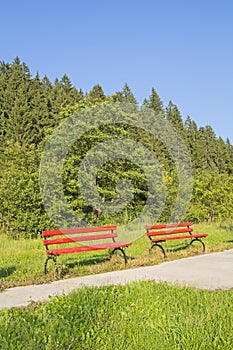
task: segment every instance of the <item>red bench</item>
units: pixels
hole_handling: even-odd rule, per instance
[[[195,241],[199,241],[203,247],[203,251],[205,251],[205,244],[201,238],[208,236],[208,234],[193,234],[192,222],[180,222],[182,223],[162,224],[154,225],[150,226],[146,226],[146,233],[149,238],[151,242],[150,252],[153,247],[158,246],[162,251],[165,258],[167,255],[165,249],[161,243],[168,241],[174,240],[191,239],[190,245]]]
[[[125,253],[124,248],[131,246],[133,244],[130,242],[119,242],[115,240],[118,236],[116,231],[117,227],[115,226],[103,226],[99,227],[71,228],[70,229],[56,230],[43,231],[42,234],[43,240],[43,244],[46,248],[46,252],[47,256],[44,267],[44,273],[47,274],[47,265],[49,260],[52,259],[56,266],[56,259],[59,255],[66,254],[101,250],[110,249],[112,254],[118,250],[122,253],[125,263],[127,263],[127,257]],[[102,241],[99,244],[94,242],[100,240]]]

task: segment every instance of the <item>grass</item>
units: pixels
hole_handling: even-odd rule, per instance
[[[83,288],[66,296],[57,297],[46,303],[38,304],[25,308],[17,308],[0,311],[0,347],[5,350],[36,349],[53,350],[57,349],[108,350],[112,349],[131,350],[142,350],[146,349],[155,350],[179,349],[192,350],[228,350],[233,348],[233,310],[232,306],[233,290],[212,292],[191,288],[172,286],[163,283],[157,284],[153,282],[138,282],[123,286],[115,286],[87,288]]]
[[[2,253],[0,257],[0,290],[9,287],[32,284],[37,284],[51,281],[58,278],[66,278],[121,269],[157,264],[164,261],[162,254],[156,248],[151,254],[147,253],[150,246],[149,240],[144,233],[142,237],[133,242],[132,247],[127,248],[126,252],[129,257],[129,261],[127,265],[124,264],[123,259],[119,260],[113,257],[110,261],[108,251],[72,254],[58,257],[59,269],[59,274],[57,277],[51,260],[50,262],[48,275],[43,275],[43,267],[46,256],[45,249],[42,244],[42,239],[32,240],[11,240],[5,235],[0,235],[0,250]],[[216,223],[207,224],[202,224],[194,225],[195,233],[208,233],[209,235],[205,240],[207,249],[207,253],[233,248],[233,228],[232,223],[226,223],[222,224]],[[168,252],[168,257],[165,261],[183,258],[189,256],[202,253],[201,246],[198,242],[194,248],[187,248],[184,241],[180,242],[167,242],[165,246]]]
[[[130,350],[158,349],[191,350],[228,350],[233,348],[233,290],[213,292],[192,288],[173,286],[165,283],[143,282],[137,282],[124,286],[113,286],[88,288],[84,287],[66,296],[56,297],[45,303],[38,303],[25,308],[13,308],[0,311],[0,349],[9,350],[33,349],[48,350],[62,349],[69,350],[109,350],[113,349]],[[50,274],[43,276],[43,266],[46,255],[41,239],[35,240],[11,240],[4,235],[0,235],[0,248],[3,253],[0,257],[0,268],[1,288],[55,280],[54,269],[52,263]],[[64,278],[113,270],[156,264],[165,260],[156,249],[152,254],[147,254],[150,243],[147,237],[144,235],[126,250],[131,259],[127,265],[115,258],[109,260],[107,252],[75,254],[59,257],[61,272],[60,278]],[[233,248],[233,228],[232,223],[216,224],[201,224],[193,226],[196,233],[208,233],[209,235],[205,240],[208,253]],[[168,260],[178,259],[196,254],[200,254],[202,249],[198,246],[186,249],[184,242],[167,242]]]

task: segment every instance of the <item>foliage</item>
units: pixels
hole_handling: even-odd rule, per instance
[[[19,236],[24,237],[30,237],[30,238],[39,236],[44,227],[51,227],[51,223],[44,210],[41,198],[38,175],[39,158],[38,153],[38,149],[32,144],[27,148],[17,143],[13,144],[9,143],[2,154],[1,160],[0,191],[4,196],[0,202],[0,222],[2,227],[2,231],[7,233],[13,237],[18,238]]]
[[[32,78],[28,66],[17,57],[12,63],[0,63],[0,191],[1,195],[0,212],[0,220],[1,230],[12,236],[34,237],[41,234],[42,229],[49,229],[53,224],[46,215],[41,198],[39,183],[39,168],[41,153],[46,142],[57,126],[67,118],[81,111],[90,109],[90,114],[94,106],[124,103],[130,103],[136,110],[140,109],[128,84],[124,85],[122,91],[118,91],[110,96],[106,96],[101,86],[97,84],[86,94],[72,85],[70,78],[65,73],[61,79],[56,78],[53,84],[46,76],[41,79],[38,73]],[[114,138],[122,139],[126,138],[139,142],[150,150],[158,161],[162,170],[163,183],[166,187],[166,201],[159,220],[167,221],[176,200],[178,181],[176,165],[165,145],[157,138],[146,132],[139,126],[135,128],[122,124],[115,124],[98,128],[93,128],[72,146],[66,159],[63,174],[63,181],[65,196],[72,209],[91,224],[112,222],[125,223],[132,220],[139,215],[147,199],[147,181],[140,167],[128,160],[120,159],[104,164],[99,171],[97,177],[97,186],[100,197],[108,203],[116,199],[118,195],[116,184],[122,179],[134,186],[133,198],[125,209],[111,215],[105,213],[95,216],[96,210],[100,213],[100,208],[90,207],[82,196],[77,181],[79,174],[78,168],[88,151],[101,143]],[[160,118],[168,120],[187,145],[190,155],[195,177],[193,195],[187,217],[195,222],[221,220],[231,217],[233,208],[232,190],[233,172],[233,147],[229,140],[224,141],[221,137],[217,138],[211,126],[199,127],[189,116],[184,122],[177,106],[171,102],[165,107],[153,86],[150,97],[144,100],[142,108],[151,109]],[[151,164],[151,170],[155,172],[156,165]],[[85,178],[88,182],[88,173]],[[101,114],[97,117],[101,120]]]
[[[187,220],[190,220],[194,222],[213,221],[217,219],[221,220],[232,217],[233,195],[232,190],[232,185],[233,177],[228,175],[226,173],[210,172],[200,171],[196,173],[195,179],[194,190],[192,199],[189,211],[187,215]]]

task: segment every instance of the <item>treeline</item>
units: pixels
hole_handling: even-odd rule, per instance
[[[100,85],[95,85],[90,92],[86,93],[72,85],[71,81],[66,74],[60,79],[56,79],[53,83],[46,77],[41,78],[38,73],[33,78],[27,65],[17,58],[11,63],[0,62],[0,191],[1,195],[0,208],[0,219],[1,231],[13,236],[37,237],[43,229],[53,228],[54,224],[46,213],[41,196],[39,182],[39,169],[41,156],[45,143],[58,125],[68,117],[79,111],[102,104],[117,103],[130,103],[137,106],[137,102],[127,83],[122,89],[107,97]],[[163,170],[163,176],[166,187],[166,201],[159,220],[166,221],[171,213],[177,194],[177,170],[171,156],[159,139],[146,135],[143,130],[134,130],[128,126],[115,125],[93,130],[75,143],[68,154],[63,171],[63,183],[65,196],[71,207],[77,214],[91,224],[114,222],[120,224],[132,220],[139,215],[147,199],[147,184],[146,179],[141,169],[127,160],[110,161],[101,168],[97,175],[98,190],[103,201],[110,202],[117,197],[116,184],[123,178],[128,180],[134,185],[134,195],[129,205],[117,213],[107,214],[98,207],[86,205],[77,182],[80,163],[88,150],[111,137],[128,137],[141,142],[155,154]],[[143,101],[143,105],[171,123],[185,142],[190,154],[194,175],[194,185],[192,199],[185,219],[196,222],[205,221],[222,220],[230,217],[233,209],[233,147],[229,141],[216,136],[211,126],[200,127],[188,116],[184,122],[177,106],[170,102],[165,108],[155,89],[152,88],[151,95]]]

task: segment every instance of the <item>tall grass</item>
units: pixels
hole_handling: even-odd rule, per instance
[[[0,313],[0,347],[5,350],[36,349],[52,350],[59,349],[69,349],[108,350],[112,349],[143,350],[148,349],[165,350],[169,349],[202,350],[224,349],[228,350],[233,348],[233,290],[211,292],[150,282],[136,282],[126,286],[91,288],[83,288],[67,296],[57,297],[49,302],[32,306],[26,308],[5,310]]]

